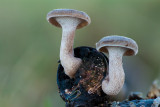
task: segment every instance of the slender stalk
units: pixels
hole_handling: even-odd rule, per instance
[[[120,91],[123,86],[124,82],[125,76],[122,64],[122,57],[123,55],[126,50],[124,48],[116,47],[107,47],[109,54],[109,74],[102,83],[102,88],[105,93],[109,95],[117,95]]]
[[[61,26],[63,31],[62,32],[62,37],[60,51],[60,57],[61,63],[63,67],[66,74],[67,75],[71,78],[73,78],[77,70],[81,63],[82,62],[80,58],[75,58],[74,56],[73,45],[74,41],[75,31],[77,27],[80,22],[80,20],[76,18],[68,17],[63,17],[59,18],[56,18],[56,19],[59,23]]]

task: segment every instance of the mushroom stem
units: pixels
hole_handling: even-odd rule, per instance
[[[109,75],[107,76],[106,77],[103,81],[102,84],[102,88],[105,93],[109,95],[117,95],[120,91],[123,86],[124,82],[125,76],[122,63],[122,57],[123,55],[126,51],[126,49],[118,47],[107,47],[109,54]]]
[[[59,17],[55,19],[57,20],[57,21],[61,26],[63,31],[62,32],[61,46],[60,49],[60,57],[61,63],[64,69],[66,75],[67,75],[71,78],[73,78],[77,70],[81,63],[82,62],[80,58],[75,58],[74,56],[73,45],[74,41],[75,31],[77,27],[80,22],[80,19],[75,18],[71,17]]]

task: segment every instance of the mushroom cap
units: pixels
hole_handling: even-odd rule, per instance
[[[77,26],[77,29],[81,28],[91,23],[90,17],[84,12],[72,9],[56,9],[51,11],[47,14],[47,18],[48,22],[49,22],[53,25],[58,26],[56,27],[61,27],[61,26],[56,20],[57,17],[74,17],[80,19],[81,19],[81,23]]]
[[[112,36],[107,36],[103,38],[97,43],[96,44],[96,49],[99,51],[103,52],[108,53],[107,47],[118,47],[125,48],[127,49],[125,53],[124,54],[125,56],[129,56],[136,55],[138,52],[138,46],[136,42],[132,39],[127,37],[114,35]]]

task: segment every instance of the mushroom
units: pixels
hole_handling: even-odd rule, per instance
[[[117,36],[116,35],[112,36],[108,36],[103,38],[97,43],[96,44],[96,48],[98,51],[107,53],[109,58],[109,73],[102,82],[102,90],[108,95],[117,95],[120,91],[123,86],[125,78],[124,70],[123,69],[122,58],[123,54],[125,56],[129,56],[136,55],[138,52],[138,46],[136,42],[133,39],[121,36]]]
[[[56,9],[52,11],[50,11],[47,15],[47,19],[51,24],[55,26],[63,28],[62,29],[62,35],[60,51],[60,60],[62,65],[64,69],[65,74],[69,76],[71,78],[73,78],[79,66],[80,66],[82,62],[83,61],[79,58],[74,57],[73,44],[74,42],[75,30],[83,27],[91,23],[90,18],[85,12],[84,12],[71,9]]]

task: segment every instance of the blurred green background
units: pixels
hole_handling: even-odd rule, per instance
[[[83,29],[77,30],[76,34],[74,47],[81,46],[88,46],[95,47],[95,43],[105,36],[110,35],[123,35],[132,38],[137,41],[139,48],[139,53],[137,56],[129,57],[124,57],[123,64],[124,62],[124,69],[126,73],[126,84],[128,92],[135,91],[140,91],[146,94],[153,80],[159,77],[160,65],[160,0],[154,0],[114,0],[76,0],[0,0],[0,107],[64,107],[64,103],[59,95],[56,83],[56,73],[58,64],[57,62],[59,58],[59,50],[61,38],[61,29],[54,27],[46,21],[46,14],[53,9],[62,8],[69,8],[84,11],[91,17],[92,23]]]

